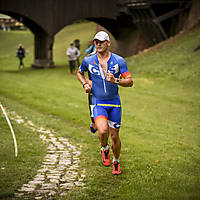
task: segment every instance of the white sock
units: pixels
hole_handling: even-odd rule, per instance
[[[105,146],[104,148],[102,145],[101,150],[105,151]]]
[[[105,150],[109,150],[109,145],[107,144],[104,148],[102,145],[101,150],[107,151]]]
[[[119,161],[119,157],[117,160],[114,156],[113,158],[113,163],[117,161],[118,163]]]
[[[109,145],[107,144],[105,148],[105,150],[109,150]]]

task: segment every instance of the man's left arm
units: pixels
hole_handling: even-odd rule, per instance
[[[133,78],[132,80],[131,74],[130,74],[123,79],[115,78],[113,74],[112,73],[108,73],[107,76],[107,81],[111,82],[115,84],[117,84],[124,87],[132,87],[133,83]]]
[[[132,87],[133,85],[133,81],[130,71],[129,72],[127,64],[125,60],[125,59],[121,57],[122,58],[118,59],[119,68],[120,76],[121,76],[125,79],[115,79],[115,83],[121,86],[126,87]]]

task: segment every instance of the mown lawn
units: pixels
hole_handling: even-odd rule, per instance
[[[120,88],[121,97],[123,108],[122,126],[120,132],[122,144],[121,163],[122,174],[116,177],[111,174],[112,169],[102,167],[100,160],[99,143],[96,135],[91,134],[88,127],[90,122],[87,101],[87,97],[75,76],[69,74],[65,52],[69,42],[80,37],[82,50],[82,55],[89,41],[95,32],[96,24],[84,22],[68,26],[56,36],[54,51],[56,68],[37,70],[30,67],[33,57],[33,35],[29,32],[0,32],[0,39],[1,43],[0,54],[0,101],[9,112],[13,111],[44,127],[55,129],[59,136],[69,138],[75,144],[82,144],[84,150],[81,157],[81,166],[87,170],[85,182],[85,187],[72,189],[64,199],[134,199],[138,200],[151,199],[162,199],[166,200],[177,199],[200,199],[200,105],[200,75],[200,51],[193,51],[200,42],[200,27],[190,32],[182,34],[138,55],[127,58],[127,63],[135,81],[134,88]],[[19,157],[15,158],[11,134],[2,113],[0,119],[0,142],[1,146],[0,155],[0,198],[11,197],[16,189],[33,177],[44,156],[46,149],[39,136],[12,121],[19,147]],[[26,66],[25,70],[17,71],[17,65],[18,61],[15,57],[15,49],[20,42],[30,51],[25,60]]]

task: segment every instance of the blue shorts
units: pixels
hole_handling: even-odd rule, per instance
[[[93,111],[94,120],[95,122],[100,119],[104,119],[108,120],[108,123],[109,127],[116,128],[120,128],[121,122],[121,103],[119,98],[115,98],[110,100],[98,100],[93,97],[93,107],[92,111]]]

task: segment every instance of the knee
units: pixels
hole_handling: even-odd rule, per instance
[[[98,131],[99,135],[103,136],[107,134],[108,133],[108,129],[105,127],[100,127],[102,128],[98,128]]]

